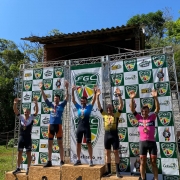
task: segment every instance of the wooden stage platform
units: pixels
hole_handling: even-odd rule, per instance
[[[110,177],[102,178],[102,176],[105,171],[105,166],[103,165],[96,165],[92,167],[90,167],[87,165],[74,166],[71,164],[66,164],[61,167],[57,166],[55,166],[47,168],[42,168],[44,167],[40,165],[32,166],[30,168],[28,176],[23,171],[20,173],[16,175],[13,175],[12,172],[7,172],[5,175],[5,180],[115,180],[119,179],[124,180],[137,180],[140,178],[138,177],[124,175],[123,178],[118,178],[114,175],[113,175]]]

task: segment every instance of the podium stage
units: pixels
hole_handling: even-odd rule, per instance
[[[52,180],[115,180],[119,179],[124,180],[137,180],[140,178],[138,177],[124,175],[123,178],[118,178],[114,175],[113,175],[110,177],[102,178],[102,176],[105,171],[105,165],[96,165],[92,167],[89,167],[89,165],[86,165],[74,166],[71,164],[66,164],[61,167],[57,166],[56,166],[45,168],[44,169],[42,165],[38,165],[32,166],[30,167],[28,176],[23,172],[16,175],[13,175],[12,172],[7,172],[5,176],[5,180]]]

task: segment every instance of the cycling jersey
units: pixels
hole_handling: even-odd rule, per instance
[[[157,114],[153,113],[149,116],[147,120],[143,120],[143,117],[139,114],[136,112],[135,111],[134,115],[138,121],[139,125],[140,141],[155,141],[155,123],[156,115]]]
[[[67,101],[65,100],[60,104],[56,106],[51,102],[50,103],[48,99],[46,99],[45,102],[50,109],[50,120],[49,124],[62,124],[62,116],[64,109],[65,105],[66,107]]]

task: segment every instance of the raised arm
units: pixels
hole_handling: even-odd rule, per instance
[[[157,95],[157,91],[156,90],[152,90],[151,94],[153,97],[155,101],[155,113],[159,113],[160,109],[159,101],[158,100]]]
[[[75,99],[74,92],[76,89],[76,87],[74,85],[72,88],[72,101],[74,104],[75,106],[76,102]]]
[[[134,99],[136,95],[135,91],[130,91],[130,99],[131,97],[130,104],[130,108],[132,113],[135,113],[135,106]]]
[[[116,91],[115,91],[118,96],[119,104],[118,110],[122,110],[123,108],[123,102],[121,92],[119,88],[116,88]]]
[[[35,97],[33,100],[35,104],[35,110],[34,115],[37,115],[39,110],[38,105],[37,99]]]
[[[101,93],[100,89],[97,89],[96,96],[96,100],[98,108],[100,111],[102,108],[100,102],[99,97]]]
[[[18,98],[15,98],[14,100],[13,109],[15,114],[18,115],[19,113],[18,109],[17,108]]]
[[[64,84],[65,82],[66,94],[66,95],[64,100],[68,101],[69,97],[68,91],[69,83],[69,82],[65,80]]]
[[[43,90],[43,83],[41,83],[43,82],[39,83],[39,87],[41,91],[42,96],[45,102],[46,101],[47,97]]]
[[[93,98],[91,102],[92,106],[93,106],[96,100],[96,98],[97,86],[94,86],[94,94]]]

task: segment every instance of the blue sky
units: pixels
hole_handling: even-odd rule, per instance
[[[45,36],[53,29],[58,29],[64,33],[69,33],[97,29],[106,28],[108,27],[125,25],[128,19],[135,15],[145,13],[154,12],[158,10],[162,10],[166,7],[170,9],[170,12],[173,16],[174,21],[180,16],[179,12],[180,8],[180,0],[114,0],[0,0],[0,38],[11,40],[18,44],[21,42],[20,38],[29,37],[31,34],[39,36]]]

